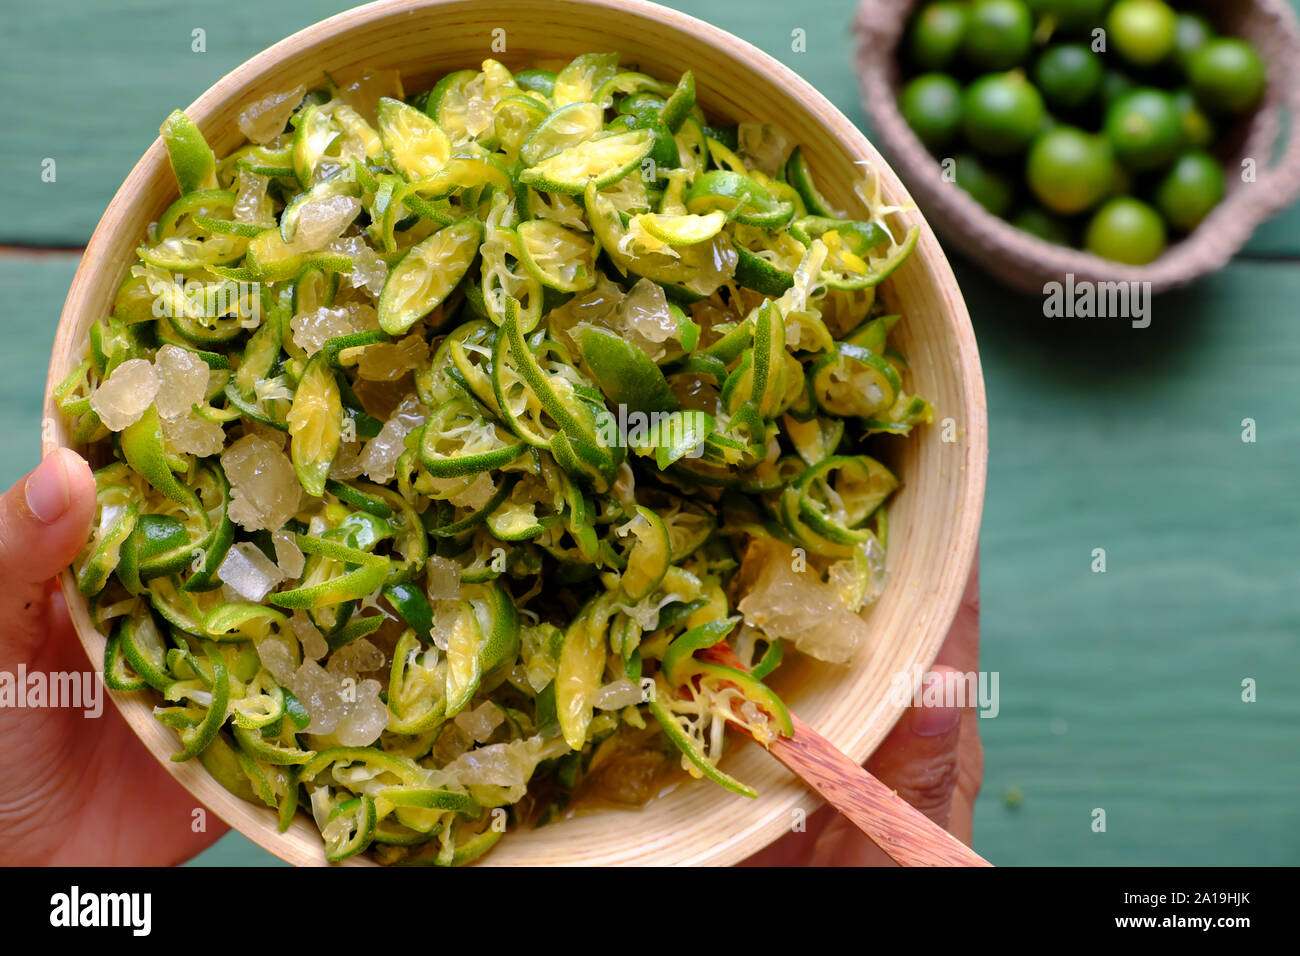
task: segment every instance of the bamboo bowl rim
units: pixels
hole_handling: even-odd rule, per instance
[[[715,26],[644,0],[382,0],[323,20],[273,45],[227,74],[186,109],[221,156],[239,140],[230,112],[254,96],[293,85],[287,79],[338,65],[402,66],[382,59],[384,48],[414,43],[421,29],[448,29],[477,23],[484,39],[478,58],[487,57],[488,22],[540,37],[538,49],[555,56],[584,52],[572,45],[610,37],[628,62],[662,61],[706,75],[721,66],[738,76],[731,99],[701,83],[701,99],[709,112],[772,120],[817,135],[810,162],[870,163],[889,202],[906,207],[905,221],[921,228],[916,250],[887,283],[885,293],[922,298],[926,306],[900,325],[919,382],[924,372],[949,399],[938,414],[953,416],[962,437],[941,445],[935,424],[922,445],[914,433],[902,455],[924,458],[929,466],[913,479],[932,493],[931,508],[909,487],[899,493],[908,504],[891,523],[890,573],[913,578],[889,581],[874,614],[888,604],[897,636],[872,626],[871,658],[833,677],[844,690],[825,713],[816,705],[803,715],[855,761],[866,760],[905,708],[884,695],[880,671],[870,701],[851,696],[864,667],[920,670],[931,665],[959,605],[976,549],[987,466],[987,424],[983,379],[971,323],[951,269],[933,233],[895,174],[857,128],[808,83],[775,59]],[[740,861],[788,830],[792,812],[810,813],[821,801],[754,744],[740,743],[723,764],[759,788],[759,799],[748,802],[706,782],[690,783],[639,811],[602,811],[521,834],[509,833],[484,860],[486,864],[727,864]],[[43,412],[42,454],[72,444],[51,393],[84,351],[86,329],[104,313],[143,230],[131,226],[159,213],[174,189],[164,147],[157,139],[126,178],[97,226],[74,277],[56,334]],[[291,864],[324,864],[320,837],[302,812],[284,834],[276,833],[274,812],[231,795],[195,761],[174,763],[175,736],[152,716],[153,695],[108,693],[141,741],[179,782],[230,826]],[[104,637],[95,629],[69,570],[60,579],[80,640],[97,672],[102,672]],[[797,660],[785,680],[798,691],[828,676]],[[854,208],[852,194],[844,184],[832,183],[827,194]],[[913,538],[918,542],[901,559],[893,551]],[[357,58],[367,42],[378,45],[368,59]],[[425,67],[440,61],[421,46]],[[907,515],[919,516],[912,530]]]

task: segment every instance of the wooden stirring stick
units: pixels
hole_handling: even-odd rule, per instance
[[[793,737],[779,736],[765,748],[852,823],[901,866],[992,866],[986,860],[912,806],[796,716],[790,714],[795,732]],[[724,642],[706,650],[703,655],[743,670],[743,663]]]
[[[776,758],[822,796],[833,807],[852,822],[891,858],[902,866],[992,866],[989,862],[913,807],[796,716],[790,715],[796,732],[792,739],[778,736],[767,748]]]

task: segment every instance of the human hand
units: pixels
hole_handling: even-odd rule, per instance
[[[99,716],[89,716],[85,707],[0,708],[0,865],[170,865],[187,859],[221,837],[227,827],[205,812],[205,832],[193,832],[195,801],[158,763],[109,701],[97,676],[92,676],[101,706]],[[70,450],[59,449],[0,497],[0,673],[82,673],[90,669],[54,577],[75,558],[88,539],[96,503],[96,484],[87,463]]]
[[[867,762],[866,769],[918,809],[969,846],[972,838],[973,806],[982,781],[983,753],[978,733],[978,714],[972,700],[964,707],[910,706]],[[851,822],[826,805],[808,817],[805,831],[789,833],[741,863],[745,866],[890,866],[894,862]],[[947,674],[978,672],[979,614],[978,559],[973,567],[962,602],[934,665],[926,677],[926,682],[947,680]]]

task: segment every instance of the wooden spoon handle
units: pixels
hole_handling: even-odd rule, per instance
[[[794,737],[779,736],[766,747],[774,756],[855,825],[896,862],[904,866],[991,866],[990,863],[912,806],[837,748],[794,714],[790,714]],[[740,670],[748,670],[728,644],[719,643],[701,653]]]
[[[790,715],[796,732],[792,738],[778,737],[767,747],[772,754],[854,824],[895,861],[904,866],[987,866],[991,864],[909,804],[796,716]]]

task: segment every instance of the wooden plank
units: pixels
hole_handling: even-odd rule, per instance
[[[0,100],[0,197],[6,215],[0,223],[0,244],[83,245],[118,186],[157,133],[158,124],[172,109],[185,106],[230,69],[292,32],[351,6],[346,0],[304,0],[276,7],[273,17],[259,4],[225,5],[217,15],[196,1],[139,0],[125,8],[76,0],[52,0],[27,7],[21,18],[12,18],[0,40],[0,81],[5,89],[23,89],[25,94]],[[851,0],[808,0],[795,6],[771,2],[737,4],[732,0],[672,0],[666,4],[735,33],[797,70],[859,126],[866,126],[851,68]],[[1261,229],[1247,249],[1253,254],[1300,256],[1300,206]],[[56,160],[56,182],[42,182],[42,161]],[[206,52],[192,51],[194,29],[204,29]]]
[[[6,89],[25,89],[29,94],[0,99],[0,125],[7,133],[0,141],[0,207],[7,211],[0,223],[0,244],[83,245],[129,169],[157,135],[158,124],[172,109],[185,106],[234,66],[298,29],[353,5],[345,0],[304,0],[276,7],[272,18],[260,4],[226,4],[218,16],[195,1],[140,0],[125,8],[88,3],[84,0],[52,0],[31,7],[0,36],[0,81]],[[853,8],[843,0],[813,0],[794,11],[775,4],[764,15],[726,0],[678,0],[669,5],[719,25],[762,48],[801,73],[858,124],[863,120],[850,63],[849,22]],[[56,183],[42,182],[41,163],[47,156],[56,160]],[[206,53],[191,52],[191,31],[206,29]],[[42,76],[41,84],[28,83],[30,76]],[[796,44],[795,30],[805,31]]]
[[[985,794],[976,808],[976,849],[995,863],[1294,863],[1300,860],[1300,770],[1294,758],[1300,679],[1295,656],[1298,500],[1294,488],[1300,421],[1293,371],[1300,363],[1300,332],[1294,321],[1300,270],[1281,264],[1239,263],[1190,290],[1159,300],[1151,329],[1134,331],[1103,320],[1048,321],[1035,301],[1014,297],[969,267],[959,271],[979,333],[988,381],[994,445],[983,544],[984,668],[1000,672],[1001,714],[981,725],[987,754]],[[0,76],[25,96],[0,100],[6,137],[0,140],[0,236],[11,242],[81,242],[167,111],[190,100],[228,68],[292,30],[348,4],[299,2],[265,26],[263,7],[223,9],[219,20],[191,3],[142,2],[112,13],[88,3],[52,0],[11,19],[0,42]],[[37,460],[39,402],[50,341],[76,256],[0,257],[0,287],[7,293],[6,346],[0,353],[0,482],[7,486]],[[818,1],[793,13],[702,0],[677,6],[744,36],[798,70],[860,123],[844,30],[850,4]],[[1299,211],[1266,225],[1250,248],[1262,254],[1297,254]],[[197,862],[273,861],[243,838],[231,835]],[[58,183],[40,184],[40,157],[59,155]],[[208,54],[189,53],[190,29],[208,30]],[[1241,679],[1259,680],[1259,702],[1241,704]],[[1012,785],[1025,792],[1020,810],[1007,810],[1000,797]],[[791,29],[807,28],[807,54],[790,51]],[[1259,442],[1242,444],[1240,421],[1256,419]],[[1088,570],[1096,547],[1107,548],[1107,574]],[[1107,832],[1091,832],[1092,809],[1107,810]]]
[[[0,255],[0,284],[7,306],[0,324],[4,343],[0,350],[0,447],[5,451],[0,457],[0,488],[6,488],[37,463],[40,452],[41,407],[54,332],[63,301],[80,258],[79,254],[58,253],[14,254]]]
[[[1293,864],[1300,860],[1300,766],[1295,759],[1295,729],[1300,721],[1300,665],[1296,657],[1299,498],[1295,493],[1295,462],[1300,451],[1300,396],[1295,387],[1300,335],[1295,319],[1300,270],[1284,264],[1237,264],[1189,291],[1157,300],[1150,329],[1135,330],[1122,320],[1044,319],[1039,301],[1012,296],[969,266],[957,270],[975,318],[990,398],[990,472],[982,542],[983,668],[1000,673],[1001,712],[980,725],[987,753],[984,795],[976,807],[975,847],[996,864]],[[1008,786],[1024,792],[1022,809],[1010,812],[1000,799]],[[1242,680],[1258,680],[1258,703],[1242,703]],[[1106,833],[1090,830],[1094,807],[1107,812]],[[1258,441],[1242,443],[1244,418],[1256,421]],[[1095,548],[1105,548],[1106,573],[1091,572]]]
[[[977,806],[976,848],[995,863],[1293,863],[1300,858],[1300,813],[1293,802],[1300,776],[1294,757],[1294,729],[1300,719],[1300,671],[1295,658],[1297,560],[1294,535],[1300,515],[1292,474],[1300,442],[1300,401],[1294,389],[1300,334],[1292,318],[1300,287],[1300,271],[1286,265],[1238,264],[1191,292],[1158,300],[1150,330],[1131,330],[1111,320],[1046,320],[1035,301],[1015,298],[967,267],[958,270],[977,322],[989,388],[993,443],[983,547],[984,669],[999,672],[1000,714],[980,724],[988,756],[984,796]],[[10,338],[0,356],[0,439],[9,450],[0,478],[6,485],[34,463],[44,358],[75,256],[0,258],[0,283],[34,320],[9,319]],[[273,860],[241,837],[227,837],[203,862]],[[1000,798],[1013,785],[1024,792],[1024,806],[1010,812]],[[1259,680],[1259,702],[1241,703],[1241,680]],[[1257,422],[1258,442],[1242,444],[1240,421],[1249,416]],[[1107,573],[1091,573],[1092,549],[1106,548]],[[1107,810],[1107,833],[1091,832],[1092,810]]]
[[[185,864],[187,866],[239,867],[257,866],[285,867],[289,865],[266,851],[235,831],[230,831],[217,841],[214,845]]]
[[[345,0],[299,0],[291,5],[230,4],[214,7],[192,2],[139,0],[128,5],[92,3],[85,0],[51,0],[24,6],[22,16],[8,15],[0,42],[0,88],[24,93],[0,98],[0,207],[7,211],[0,229],[0,242],[51,245],[83,245],[120,183],[157,135],[160,122],[174,109],[188,104],[229,70],[287,34],[353,5]],[[46,157],[55,159],[56,182],[42,182],[42,162]],[[204,29],[206,53],[192,52],[193,30]]]

